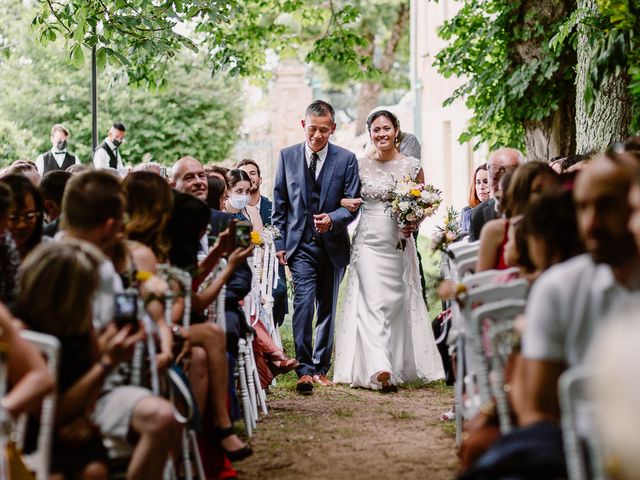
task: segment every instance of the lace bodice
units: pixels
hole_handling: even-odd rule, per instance
[[[420,160],[412,157],[405,157],[400,159],[383,162],[367,157],[363,157],[359,159],[359,166],[361,185],[361,195],[365,201],[371,199],[383,202],[388,201],[389,192],[393,190],[395,182],[409,175],[414,178],[422,167]]]

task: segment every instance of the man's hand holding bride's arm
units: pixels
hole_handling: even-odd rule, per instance
[[[345,208],[347,208],[351,213],[356,212],[359,208],[364,202],[361,198],[344,198],[340,201],[340,205]]]

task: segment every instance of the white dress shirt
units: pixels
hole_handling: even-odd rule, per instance
[[[105,168],[109,168],[110,157],[106,151],[102,148],[98,148],[94,153],[93,162],[95,168],[98,169]],[[105,142],[115,153],[117,160],[117,164],[115,168],[119,170],[123,168],[123,162],[118,148],[106,137]]]
[[[50,150],[53,154],[55,160],[59,167],[62,167],[67,151],[66,149],[61,151],[57,150],[55,147]],[[41,176],[44,174],[44,154],[40,154],[37,158],[35,163],[38,170]],[[79,164],[80,162],[77,156],[72,155],[70,156],[74,157],[75,164]]]
[[[317,179],[322,169],[322,167],[327,156],[329,143],[327,143],[324,148],[317,152],[319,158],[318,158],[315,175],[316,173],[316,179]],[[306,142],[305,144],[305,157],[307,168],[309,168],[311,163],[311,157],[314,152]]]

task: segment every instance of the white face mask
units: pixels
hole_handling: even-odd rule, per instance
[[[244,195],[232,194],[229,198],[229,202],[230,204],[234,209],[241,210],[246,207],[249,201],[249,195]]]

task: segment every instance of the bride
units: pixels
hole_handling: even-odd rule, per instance
[[[400,231],[396,221],[386,209],[387,195],[394,187],[395,181],[410,176],[420,182],[425,182],[420,160],[401,155],[396,147],[400,133],[398,120],[391,112],[380,110],[370,115],[367,121],[368,132],[376,150],[359,161],[362,199],[343,199],[343,206],[355,211],[361,204],[361,212],[353,242],[343,315],[337,326],[334,381],[386,392],[397,391],[397,384],[418,380],[434,380],[443,377],[443,371],[422,295],[415,241],[412,235],[420,225],[411,223]],[[404,250],[397,248],[399,237],[407,239]]]

